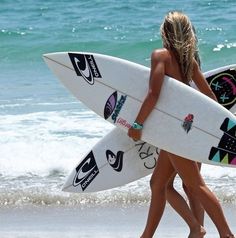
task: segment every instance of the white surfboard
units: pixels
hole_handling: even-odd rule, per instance
[[[201,162],[219,164],[226,163],[227,166],[234,166],[234,155],[233,151],[226,151],[222,142],[222,137],[225,142],[226,134],[230,134],[234,130],[235,120],[233,115],[208,98],[183,84],[169,78],[166,78],[162,89],[161,103],[158,102],[155,112],[148,121],[149,126],[145,124],[144,137],[143,139],[172,152]],[[147,91],[149,69],[143,66],[112,57],[94,54],[82,53],[59,53],[53,54],[45,55],[45,59],[49,66],[69,89],[81,100],[84,102],[96,112],[110,121],[114,121],[116,125],[127,129],[136,115],[140,105]],[[156,129],[161,138],[165,135],[170,139],[173,130],[178,133],[177,146],[172,146],[173,140],[159,139],[155,137],[151,130],[152,121],[158,122],[162,125],[160,128],[154,124]],[[165,94],[170,93],[176,98],[181,101],[186,102],[185,98],[180,95],[186,93],[187,97],[193,100],[193,108],[190,102],[186,104],[181,108],[176,108],[176,104],[165,98]],[[217,131],[214,131],[214,121],[209,125],[202,119],[211,118],[213,115],[218,118],[221,117],[215,125]],[[228,86],[224,88],[232,88],[232,80],[236,80],[230,73],[224,79]],[[235,92],[232,91],[234,95],[226,103],[228,108],[235,103]],[[191,131],[191,122],[189,120],[192,116],[188,114],[192,114],[195,116]],[[181,154],[177,147],[185,148],[187,151]],[[222,90],[219,83],[215,83],[215,88]],[[167,131],[163,133],[163,126],[172,130]],[[179,143],[180,139],[188,146],[183,146]],[[217,82],[217,77],[213,76],[212,81]],[[116,89],[114,80],[118,80],[118,85]],[[195,146],[202,146],[202,149],[194,149]],[[223,71],[219,69],[210,74]],[[180,117],[186,115],[186,121]],[[189,111],[191,108],[191,113],[182,114]],[[227,158],[222,154],[227,152]],[[199,119],[195,122],[196,114]],[[205,111],[206,105],[209,110]],[[202,105],[205,108],[198,108]],[[220,130],[220,125],[224,125]],[[122,84],[128,84],[124,87]],[[231,147],[235,148],[233,143]],[[193,147],[192,151],[188,149]],[[205,156],[207,150],[208,156]],[[231,67],[228,67],[229,72]],[[163,90],[166,91],[164,95]],[[90,98],[92,94],[92,101]]]
[[[126,135],[128,134],[119,128],[115,128],[105,136],[80,160],[75,168],[71,172],[63,186],[63,191],[80,193],[81,192],[94,192],[121,186],[151,174],[155,167],[159,154],[159,149],[145,142],[139,141],[135,142]],[[218,89],[219,85],[222,88],[227,85],[221,80],[230,73],[231,77],[236,76],[236,70],[232,70],[232,66],[226,66],[216,70],[207,72],[204,75],[214,91]],[[211,80],[218,78],[217,83]],[[212,75],[213,71],[218,73]],[[234,106],[230,108],[234,111]],[[220,96],[220,95],[217,90],[216,93]],[[235,64],[234,68],[236,68]]]
[[[93,147],[72,171],[63,186],[62,190],[68,192],[75,192],[79,193],[84,192],[94,192],[108,189],[120,186],[136,180],[142,177],[149,175],[153,170],[157,162],[159,150],[155,147],[145,142],[139,141],[135,142],[128,137],[126,133],[118,128],[115,128],[109,133]]]

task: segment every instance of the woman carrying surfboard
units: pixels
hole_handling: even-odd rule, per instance
[[[133,125],[128,131],[128,135],[138,141],[141,137],[143,125],[155,106],[158,100],[165,74],[188,85],[192,79],[201,92],[215,100],[216,98],[204,78],[194,57],[196,41],[192,26],[190,20],[185,14],[176,11],[168,13],[161,27],[161,32],[164,48],[153,51],[151,58],[151,68],[149,86],[149,90]],[[200,173],[196,162],[191,161],[170,153],[166,151],[162,150],[159,157],[158,161],[150,182],[152,194],[150,208],[146,226],[141,238],[148,238],[152,237],[161,219],[166,203],[166,188],[169,180],[176,170],[187,188],[200,202],[209,216],[215,224],[221,238],[234,238],[223,213],[223,211],[216,197],[209,189],[206,185]],[[202,238],[206,233],[199,223],[195,231],[190,233],[189,238]]]
[[[171,177],[166,188],[166,197],[168,202],[185,221],[189,227],[190,231],[190,237],[194,234],[200,230],[203,235],[206,231],[202,228],[199,229],[199,223],[202,227],[204,223],[204,210],[201,204],[197,198],[192,194],[190,193],[183,182],[183,188],[188,198],[189,203],[189,207],[185,199],[175,190],[174,185],[174,181],[177,173],[175,171]],[[194,57],[200,67],[201,66],[201,62],[198,51],[198,40],[194,26],[192,25],[193,30],[195,35],[195,45],[196,43]],[[190,118],[188,115],[185,121],[190,121],[190,124],[192,124],[192,120],[193,116],[194,115],[190,114]],[[198,163],[198,167],[200,171],[201,169],[201,163]]]

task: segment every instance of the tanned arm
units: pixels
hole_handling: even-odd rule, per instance
[[[192,77],[194,82],[200,91],[201,92],[207,96],[211,98],[216,101],[217,101],[217,99],[215,95],[211,89],[205,78],[200,69],[196,61],[194,63],[193,73],[193,77]]]
[[[160,94],[162,84],[164,79],[165,73],[165,58],[163,52],[157,50],[152,53],[151,60],[151,68],[149,85],[149,89],[146,97],[144,101],[136,118],[135,122],[139,123],[140,124],[144,124],[145,121],[148,117],[154,108],[156,104]],[[135,128],[130,128],[128,132],[128,135],[134,139],[139,140],[141,137],[141,130],[133,129]]]

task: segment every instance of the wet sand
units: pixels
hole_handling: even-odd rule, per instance
[[[92,207],[66,207],[58,206],[16,207],[0,208],[0,237],[3,238],[51,238],[57,237],[74,238],[76,237],[81,238],[106,238],[110,237],[117,238],[132,238],[139,237],[145,225],[148,209],[148,205],[141,205],[117,206],[113,207],[102,205],[95,205]],[[188,236],[188,227],[168,204],[163,217],[154,237],[177,238],[183,238]],[[223,205],[225,214],[233,231],[236,233],[236,206],[230,205]],[[215,238],[219,237],[213,224],[206,214],[205,221],[205,227],[207,231],[206,238]]]

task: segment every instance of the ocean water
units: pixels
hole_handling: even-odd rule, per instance
[[[112,126],[97,116],[71,95],[59,82],[49,70],[42,59],[42,54],[59,51],[87,51],[107,54],[127,59],[148,66],[150,62],[150,53],[154,49],[162,46],[159,30],[160,25],[165,14],[171,10],[181,10],[189,15],[197,30],[203,71],[230,64],[236,64],[236,4],[235,0],[214,1],[210,0],[197,0],[189,1],[185,0],[161,1],[144,0],[138,1],[132,0],[108,1],[96,0],[90,1],[44,0],[18,0],[12,1],[2,0],[0,7],[0,153],[0,207],[10,206],[36,205],[89,206],[93,204],[126,204],[135,203],[140,204],[149,202],[150,197],[149,182],[149,177],[140,180],[113,190],[90,194],[70,194],[61,192],[61,188],[67,176],[77,163],[80,158],[107,133],[111,130]],[[236,169],[208,166],[204,165],[202,172],[207,183],[222,202],[236,203]],[[181,190],[181,181],[177,177],[176,187]]]

